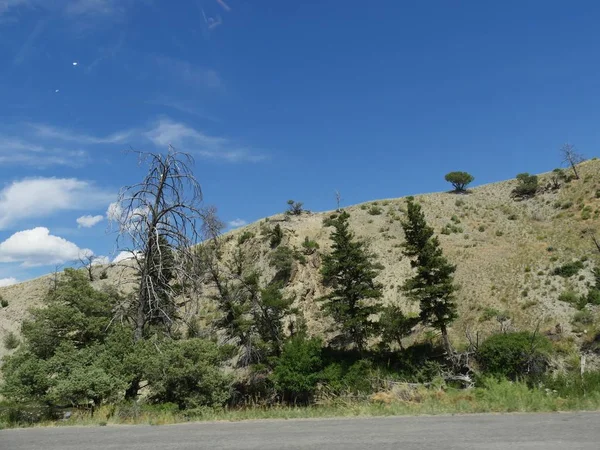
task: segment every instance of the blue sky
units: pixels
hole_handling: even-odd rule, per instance
[[[196,156],[196,173],[203,186],[206,203],[216,205],[223,220],[236,225],[280,212],[289,198],[303,201],[309,210],[326,210],[335,207],[334,190],[342,192],[343,204],[448,189],[442,177],[451,170],[469,170],[479,184],[513,177],[518,171],[541,172],[560,165],[558,150],[567,140],[588,157],[594,156],[600,135],[600,6],[597,2],[511,1],[382,1],[118,0],[0,0],[0,281],[0,285],[46,273],[84,249],[114,259],[114,235],[107,232],[106,212],[121,186],[137,181],[143,175],[134,158],[122,152],[128,148],[151,151],[165,150],[169,143]]]

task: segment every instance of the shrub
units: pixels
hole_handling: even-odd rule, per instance
[[[319,250],[319,244],[315,241],[311,240],[306,236],[304,241],[302,244],[304,254],[308,255],[313,254],[318,248]]]
[[[227,355],[213,342],[201,339],[190,339],[179,341],[165,341],[151,359],[147,358],[144,365],[144,374],[151,390],[151,400],[162,403],[176,403],[180,409],[195,408],[205,406],[222,406],[230,398],[231,379],[219,368]]]
[[[254,237],[254,233],[253,233],[249,231],[244,231],[238,238],[238,245],[242,245],[243,244]]]
[[[487,228],[483,225],[481,225],[478,227],[478,231],[480,232],[484,232],[486,229]]]
[[[276,269],[276,280],[282,281],[286,284],[288,282],[292,272],[294,257],[294,251],[290,248],[286,246],[280,246],[269,255],[269,264]]]
[[[15,333],[11,331],[4,337],[3,342],[4,347],[8,350],[12,350],[18,347],[20,343],[19,339],[18,338],[15,334]]]
[[[573,206],[573,202],[571,201],[566,201],[561,205],[561,209],[565,210],[571,208]]]
[[[504,234],[501,230],[497,230],[495,234],[498,237],[500,237],[504,235]]]
[[[460,199],[457,199],[455,202],[455,206],[460,207],[461,207],[465,204],[464,200]]]
[[[0,298],[0,306],[4,308],[8,307],[9,303],[7,300],[1,297]]]
[[[99,278],[100,280],[104,280],[108,279],[108,274],[106,270],[103,270],[100,275]]]
[[[372,205],[367,211],[369,215],[381,215],[383,211],[382,208],[379,207],[375,205]]]
[[[578,294],[572,290],[568,290],[561,293],[558,298],[559,300],[570,304],[576,306],[580,303],[580,298]]]
[[[507,218],[507,219],[512,221],[517,220],[518,216],[515,214],[510,214]]]
[[[600,289],[596,288],[593,288],[589,290],[586,300],[588,304],[591,304],[596,306],[600,305]]]
[[[487,307],[488,308],[485,308],[483,313],[481,317],[481,321],[487,321],[496,318],[500,313],[501,312],[496,309]]]
[[[322,346],[321,341],[315,338],[307,339],[303,335],[298,335],[289,340],[283,347],[281,355],[277,358],[275,367],[271,376],[276,388],[285,401],[308,404],[314,396],[320,378],[323,365],[321,350]]]
[[[538,377],[544,373],[548,364],[548,358],[551,352],[551,343],[546,337],[527,332],[513,332],[515,333],[497,334],[485,340],[478,350],[477,359],[484,373],[492,375],[506,377],[513,380],[523,377]]]
[[[594,320],[593,314],[590,311],[586,310],[582,310],[584,311],[579,311],[574,314],[572,322],[573,324],[588,325],[593,324]]]
[[[288,207],[288,211],[286,211],[287,214],[292,215],[301,215],[304,211],[302,202],[296,202],[293,200],[289,200],[287,201]]]
[[[283,237],[283,231],[280,225],[278,224],[269,232],[270,240],[270,244],[271,248],[275,248],[281,244]]]
[[[553,270],[553,275],[561,276],[565,278],[571,277],[577,274],[580,270],[584,268],[583,262],[579,261],[574,261],[576,262],[571,262],[563,265],[563,266],[558,267]]]
[[[516,176],[518,183],[517,187],[513,190],[511,195],[514,197],[523,198],[527,198],[535,196],[538,188],[538,177],[535,175],[531,175],[528,173],[521,173]]]
[[[445,175],[445,180],[453,185],[455,192],[464,192],[467,185],[474,181],[474,177],[470,174],[466,172],[457,171],[451,172]]]

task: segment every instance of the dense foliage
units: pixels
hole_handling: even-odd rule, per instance
[[[453,185],[455,192],[464,192],[467,185],[468,185],[474,181],[474,177],[470,174],[466,172],[460,171],[455,171],[449,173],[445,175],[445,180]]]
[[[403,287],[409,296],[420,303],[420,316],[422,321],[441,331],[446,346],[446,350],[450,353],[451,347],[448,336],[448,326],[457,316],[457,309],[454,300],[455,285],[453,283],[453,278],[456,267],[449,263],[443,254],[438,238],[434,236],[434,231],[426,222],[424,214],[421,209],[420,205],[413,200],[408,200],[407,218],[402,224],[406,238],[404,249],[404,254],[411,259],[411,265],[416,272],[414,276],[406,281]]]
[[[324,257],[321,271],[323,278],[324,284],[332,288],[331,292],[322,298],[324,310],[330,315],[334,322],[334,328],[339,334],[340,341],[344,345],[353,344],[359,351],[364,349],[368,339],[375,334],[377,326],[372,317],[380,312],[380,300],[382,296],[382,286],[375,281],[380,267],[375,264],[373,255],[368,252],[364,242],[356,239],[349,227],[349,213],[343,212],[331,222],[335,230],[331,233],[332,245],[332,252]]]
[[[513,380],[524,377],[539,377],[545,372],[548,364],[548,356],[551,351],[551,345],[547,338],[533,333],[525,332],[513,332],[515,333],[497,334],[485,340],[479,349],[477,357],[483,371],[493,375],[507,377]]]

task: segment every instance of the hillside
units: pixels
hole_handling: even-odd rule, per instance
[[[472,188],[468,194],[437,193],[414,196],[423,208],[429,224],[433,226],[450,261],[457,265],[456,281],[460,286],[457,296],[460,317],[453,325],[451,332],[456,343],[465,341],[465,331],[488,333],[501,329],[534,329],[539,325],[542,330],[560,329],[577,340],[583,339],[589,333],[584,327],[571,325],[577,308],[559,299],[559,295],[569,289],[584,295],[593,279],[592,270],[600,257],[589,235],[600,224],[600,161],[594,160],[581,164],[581,179],[565,183],[557,190],[548,190],[524,201],[513,200],[510,195],[517,183],[515,179]],[[318,335],[324,332],[326,319],[321,317],[316,299],[324,293],[320,280],[319,270],[322,254],[328,251],[330,230],[322,222],[333,212],[322,212],[293,216],[282,214],[271,217],[225,234],[225,258],[231,258],[238,245],[265,275],[273,275],[273,269],[269,267],[268,256],[271,251],[265,232],[278,223],[284,231],[282,244],[301,250],[305,238],[317,242],[320,248],[314,253],[305,256],[305,261],[295,263],[288,291],[295,294],[296,303],[304,312],[311,332]],[[367,240],[384,267],[379,278],[385,287],[384,302],[399,302],[406,311],[417,311],[417,305],[407,300],[399,288],[411,272],[409,262],[402,255],[403,233],[401,223],[406,205],[404,198],[375,201],[343,208],[351,214],[351,225],[356,235]],[[30,306],[38,306],[52,279],[51,275],[0,290],[0,294],[10,305],[0,309],[0,341],[9,331],[17,331]],[[583,262],[583,268],[572,277],[561,277],[552,273],[555,268],[576,260]],[[96,284],[115,284],[122,281],[122,269],[113,267],[108,271],[109,278]],[[210,316],[210,306],[205,303],[201,315],[203,320]],[[541,174],[540,187],[549,183],[550,174]],[[7,352],[0,345],[0,356]]]

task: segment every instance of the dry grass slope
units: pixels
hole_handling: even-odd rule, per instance
[[[458,266],[456,280],[460,287],[458,294],[459,317],[451,330],[456,343],[464,341],[465,329],[490,333],[502,327],[553,330],[557,324],[575,341],[585,338],[585,330],[573,330],[571,323],[577,309],[558,299],[561,292],[570,289],[585,294],[592,279],[592,269],[600,259],[600,255],[593,246],[588,233],[598,227],[600,218],[600,161],[593,160],[582,164],[580,171],[581,179],[563,185],[560,190],[542,193],[531,199],[520,201],[512,200],[510,194],[517,181],[511,180],[473,188],[468,195],[438,193],[415,196],[421,204],[429,222],[439,235],[442,246],[449,259]],[[242,245],[245,252],[266,275],[274,275],[268,263],[269,243],[263,232],[279,223],[284,231],[283,244],[300,250],[306,237],[318,243],[320,248],[295,267],[288,290],[295,295],[297,304],[304,311],[312,334],[322,334],[326,326],[326,318],[321,317],[316,299],[323,294],[319,273],[321,255],[328,251],[330,229],[323,226],[323,219],[331,216],[331,212],[305,213],[299,216],[277,215],[225,234],[225,257],[231,257],[242,233],[253,233]],[[398,302],[408,311],[417,312],[417,306],[406,299],[399,288],[410,273],[409,263],[402,255],[403,232],[401,225],[405,212],[406,199],[401,198],[376,201],[344,208],[351,214],[351,225],[358,236],[367,240],[385,268],[381,273],[380,280],[385,286],[385,302]],[[37,306],[52,280],[51,275],[14,286],[0,289],[0,294],[9,301],[9,307],[0,309],[0,340],[11,330],[17,332],[30,307]],[[574,260],[584,260],[584,268],[575,277],[563,278],[551,274],[554,268]],[[112,283],[120,279],[121,269],[110,269],[108,279],[98,283]],[[540,176],[540,185],[547,185],[549,173]],[[210,306],[206,306],[203,317],[210,317]],[[0,356],[7,351],[0,347]]]

